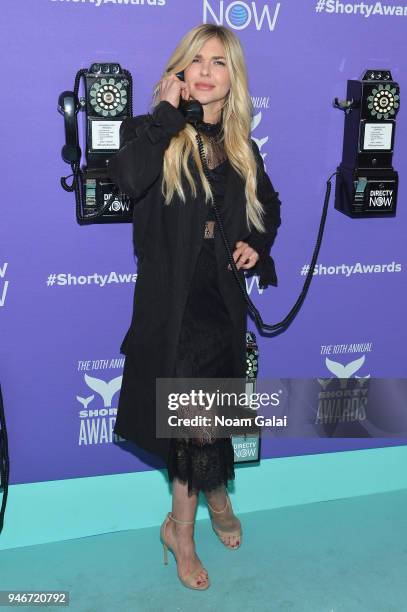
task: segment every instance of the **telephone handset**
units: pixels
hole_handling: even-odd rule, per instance
[[[130,73],[115,63],[93,63],[89,69],[80,69],[75,78],[74,90],[61,92],[58,101],[58,111],[64,116],[65,142],[61,152],[63,160],[71,165],[73,178],[71,186],[66,183],[67,176],[60,179],[64,191],[75,192],[77,220],[79,224],[122,222],[132,222],[132,206],[130,198],[118,192],[108,175],[107,166],[109,159],[119,148],[119,130],[123,119],[132,115],[132,78]],[[80,167],[82,152],[79,145],[78,124],[77,118],[79,111],[84,111],[85,122],[84,129],[86,144],[86,166]],[[84,98],[78,96],[80,82],[83,77],[85,82]]]
[[[248,295],[245,282],[242,283],[238,270],[234,261],[230,245],[224,229],[220,213],[214,197],[212,204],[220,233],[226,249],[229,262],[237,283],[247,304],[248,309],[254,320],[259,330],[278,331],[282,330],[287,327],[300,308],[305,298],[313,276],[313,270],[319,253],[325,222],[331,188],[331,179],[334,174],[328,179],[323,211],[316,244],[309,269],[300,295],[296,302],[285,318],[281,321],[275,324],[270,324],[264,323],[260,314]],[[204,173],[208,180],[210,179],[203,143],[199,130],[199,125],[203,120],[204,113],[201,103],[197,100],[186,101],[181,98],[179,106],[179,110],[185,115],[187,121],[194,125],[197,132],[196,139]],[[184,71],[179,71],[176,75],[179,79],[184,80]]]
[[[179,109],[184,115],[187,121],[188,122],[196,125],[203,121],[204,115],[202,104],[197,100],[191,100],[187,101],[181,98],[179,105]],[[184,71],[181,71],[175,74],[180,80],[184,81]]]
[[[62,111],[64,115],[65,136],[66,144],[63,146],[61,154],[63,159],[66,163],[75,163],[79,161],[81,157],[81,150],[79,146],[78,129],[76,116],[80,107],[77,96],[71,91],[65,91],[60,94],[58,101],[58,106]]]

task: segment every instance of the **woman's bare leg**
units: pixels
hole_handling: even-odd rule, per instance
[[[227,498],[225,484],[215,489],[204,493],[209,504],[217,511],[222,510],[226,507],[225,511],[219,514],[215,514],[211,513],[211,517],[217,527],[223,531],[237,531],[241,526],[239,519],[234,515],[233,510],[229,505],[226,506]],[[228,536],[226,535],[222,538],[226,545],[233,547],[238,546],[240,542],[240,536]]]
[[[183,525],[170,520],[166,530],[167,535],[169,542],[175,553],[177,559],[178,573],[182,579],[189,573],[196,571],[199,567],[203,567],[197,579],[206,582],[208,574],[202,565],[196,553],[194,540],[193,538],[195,525]],[[173,481],[172,515],[175,519],[183,521],[195,521],[195,517],[198,498],[196,493],[188,497],[188,485],[183,483],[175,477]]]

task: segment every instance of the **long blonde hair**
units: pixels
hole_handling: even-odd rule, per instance
[[[186,69],[208,40],[216,36],[224,46],[226,61],[229,72],[231,85],[222,110],[222,120],[225,152],[232,166],[245,181],[246,219],[249,230],[253,226],[260,232],[265,231],[263,220],[264,208],[256,196],[257,180],[256,173],[257,165],[250,141],[250,134],[253,111],[252,103],[248,90],[247,72],[242,48],[239,40],[232,31],[225,27],[213,24],[201,24],[192,29],[182,38],[169,59],[161,78],[154,87],[152,108],[159,103],[160,80],[169,75]],[[196,130],[188,122],[185,127],[172,139],[164,155],[162,189],[166,204],[170,204],[175,191],[185,204],[186,199],[181,180],[182,170],[189,184],[194,198],[197,194],[196,186],[188,166],[188,160],[191,153],[198,169],[204,190],[206,204],[213,199],[210,185],[203,171],[196,139]]]

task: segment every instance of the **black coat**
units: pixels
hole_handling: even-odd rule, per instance
[[[167,101],[161,101],[152,113],[125,119],[120,126],[120,149],[109,161],[109,175],[122,192],[128,195],[134,203],[133,222],[133,244],[138,263],[131,324],[120,348],[126,356],[116,422],[114,432],[124,438],[134,442],[143,449],[166,460],[168,451],[168,439],[155,437],[155,377],[173,377],[177,344],[185,305],[196,262],[204,237],[204,229],[208,208],[202,187],[197,180],[198,197],[193,199],[188,182],[182,179],[187,199],[185,204],[175,195],[170,205],[165,205],[161,189],[163,155],[171,140],[185,125],[185,119],[181,112]],[[280,201],[264,168],[263,161],[256,143],[251,140],[258,166],[257,196],[265,208],[266,234],[248,230],[245,215],[245,197],[243,180],[228,163],[223,211],[223,225],[233,253],[237,240],[245,241],[259,253],[260,259],[254,267],[246,271],[246,275],[259,274],[259,286],[265,288],[269,285],[278,286],[273,259],[268,255],[280,225]],[[215,232],[215,250],[218,266],[220,290],[234,326],[234,371],[236,377],[245,377],[246,365],[247,306],[231,270],[227,270],[228,262],[226,250],[219,232]],[[190,157],[191,171],[194,172],[195,161]],[[240,268],[239,273],[244,284],[244,271]]]

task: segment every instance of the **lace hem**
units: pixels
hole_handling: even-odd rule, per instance
[[[167,466],[170,483],[176,478],[188,486],[188,496],[201,491],[210,491],[222,485],[228,486],[228,480],[235,479],[234,464],[234,451],[231,438],[217,438],[213,443],[199,444],[190,439],[171,439]]]

